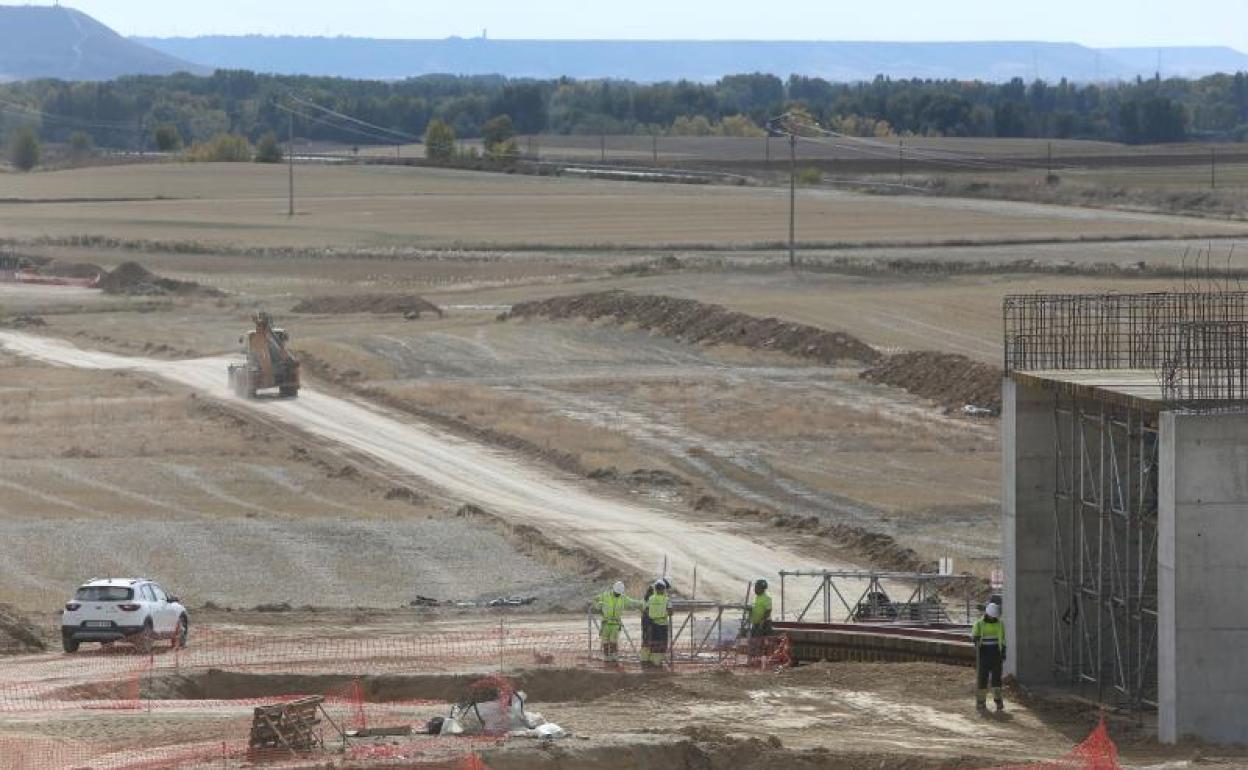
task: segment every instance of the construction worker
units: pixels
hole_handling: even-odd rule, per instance
[[[649,643],[643,655],[643,664],[651,666],[662,665],[667,656],[670,624],[670,604],[667,592],[668,584],[666,580],[660,579],[654,583],[653,592],[647,600],[643,613],[649,620],[650,626]]]
[[[993,601],[986,605],[984,615],[974,623],[972,630],[972,639],[977,652],[977,680],[976,703],[977,711],[986,712],[986,699],[990,677],[997,713],[1004,710],[1002,691],[1002,669],[1006,656],[1006,637],[1004,624],[1000,619],[1000,606]]]
[[[773,633],[771,616],[772,612],[772,597],[767,593],[768,585],[766,579],[757,579],[754,585],[755,598],[749,612],[749,632],[748,642],[749,656],[752,662],[761,655],[767,638],[771,637]]]
[[[638,609],[643,606],[642,602],[628,597],[625,593],[625,584],[621,581],[616,581],[610,591],[605,591],[596,597],[592,611],[603,616],[600,631],[600,639],[605,660],[612,662],[618,661],[619,647],[618,641],[621,632],[623,612],[628,609]]]

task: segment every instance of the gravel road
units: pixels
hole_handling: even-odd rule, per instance
[[[519,457],[454,436],[407,416],[397,416],[360,402],[339,398],[305,387],[297,400],[239,400],[228,390],[225,373],[230,358],[218,357],[179,361],[160,361],[80,349],[64,341],[15,332],[0,332],[0,348],[52,364],[86,368],[135,370],[166,378],[217,398],[233,401],[310,434],[368,455],[407,474],[417,476],[455,498],[478,505],[513,522],[533,525],[552,539],[645,570],[658,569],[666,559],[682,586],[696,563],[699,597],[740,601],[746,582],[760,576],[773,576],[781,569],[809,565],[806,556],[750,537],[731,525],[688,521],[676,512],[593,494],[580,480],[538,467]],[[856,565],[823,563],[821,567],[852,570]]]

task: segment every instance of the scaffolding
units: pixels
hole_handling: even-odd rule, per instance
[[[1056,486],[1054,539],[1053,624],[1054,668],[1058,678],[1080,688],[1094,688],[1097,700],[1135,709],[1157,706],[1157,650],[1158,434],[1156,413],[1060,394],[1055,411]]]
[[[970,625],[973,621],[973,614],[978,608],[974,600],[978,582],[974,576],[932,573],[837,570],[781,570],[780,574],[780,619],[787,620],[787,588],[792,578],[814,578],[819,583],[794,617],[796,622],[849,623],[907,623],[921,625]],[[889,598],[885,583],[893,590],[907,592],[905,601],[895,601]],[[943,597],[957,594],[957,602],[948,602]],[[846,596],[857,596],[853,602],[847,601]],[[811,610],[817,607],[817,615],[812,615]]]

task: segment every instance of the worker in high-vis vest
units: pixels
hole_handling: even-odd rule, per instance
[[[994,602],[990,602],[985,609],[984,615],[973,624],[972,637],[977,653],[977,679],[976,706],[981,712],[987,710],[986,704],[987,690],[991,679],[996,710],[1000,712],[1004,710],[1002,686],[1002,670],[1006,655],[1006,635],[1004,625],[1000,618],[1000,606]]]
[[[755,599],[750,607],[748,619],[749,623],[748,638],[749,658],[756,659],[762,654],[766,639],[773,635],[772,620],[772,597],[767,593],[768,585],[766,579],[758,579],[754,585]]]
[[[622,627],[622,616],[626,610],[643,608],[642,602],[627,596],[625,592],[625,584],[617,580],[609,591],[605,591],[597,596],[593,605],[593,612],[602,616],[600,631],[600,640],[605,660],[612,662],[618,661],[619,651],[619,639]]]
[[[668,583],[661,579],[654,583],[654,591],[649,598],[643,611],[650,623],[650,635],[648,647],[643,654],[643,664],[649,666],[662,665],[667,656],[670,626],[670,601],[667,592]]]

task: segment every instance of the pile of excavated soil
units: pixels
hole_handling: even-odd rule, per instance
[[[151,272],[136,262],[130,261],[122,264],[102,277],[99,286],[105,293],[140,296],[175,295],[221,296],[221,292],[194,282],[163,278]]]
[[[46,646],[36,626],[24,615],[11,605],[5,604],[0,604],[0,655],[7,654],[19,654],[45,650]]]
[[[43,317],[32,314],[25,313],[5,318],[0,318],[0,328],[7,328],[18,329],[44,327],[48,325]]]
[[[315,314],[345,314],[358,313],[387,314],[400,314],[407,318],[419,318],[425,313],[435,314],[442,318],[443,312],[438,306],[416,295],[404,294],[362,294],[358,295],[323,296],[305,299],[297,304],[291,311],[298,313]]]
[[[930,351],[916,351],[894,355],[861,373],[862,378],[872,382],[902,388],[916,395],[936,401],[951,411],[961,410],[964,406],[971,405],[988,409],[998,414],[1001,406],[1001,380],[1004,372],[998,367],[975,361],[962,355]]]
[[[595,321],[605,318],[623,324],[630,324],[688,343],[713,345],[730,344],[756,349],[773,350],[827,364],[842,362],[876,363],[882,355],[865,343],[850,335],[772,318],[761,318],[694,300],[655,295],[638,295],[620,291],[603,292],[559,297],[517,304],[503,318],[525,318],[540,317],[555,320],[579,318]]]

